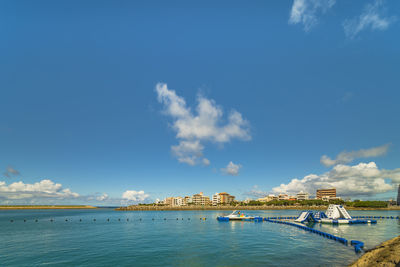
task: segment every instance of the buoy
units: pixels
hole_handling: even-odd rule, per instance
[[[53,219],[49,220],[52,222],[53,222]]]
[[[82,220],[83,219],[78,220],[81,222]]]
[[[106,220],[109,221],[109,218]]]
[[[65,221],[68,221],[68,219],[65,219]]]
[[[96,221],[96,219],[93,219],[93,221]]]
[[[120,221],[120,218],[117,220]]]
[[[26,222],[26,219],[24,219],[24,222]]]

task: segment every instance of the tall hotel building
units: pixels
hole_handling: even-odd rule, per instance
[[[318,189],[316,193],[317,200],[318,199],[322,199],[327,197],[328,198],[336,198],[336,189],[334,188],[330,189]]]

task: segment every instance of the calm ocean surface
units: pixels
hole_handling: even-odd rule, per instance
[[[269,223],[239,222],[217,222],[216,217],[220,215],[226,215],[229,211],[134,211],[126,212],[109,209],[95,210],[22,210],[0,211],[0,266],[39,266],[43,265],[54,266],[342,266],[354,261],[358,256],[351,247],[290,226]],[[367,249],[400,234],[400,224],[398,220],[384,219],[373,225],[346,225],[336,226],[315,224],[314,228],[351,240],[356,239],[364,242]],[[301,211],[291,210],[244,211],[246,214],[267,216],[297,216]],[[400,216],[400,211],[350,211],[350,215]],[[206,222],[199,219],[206,216]]]

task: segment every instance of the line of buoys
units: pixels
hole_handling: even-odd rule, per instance
[[[294,216],[290,216],[288,217],[266,217],[267,219],[271,219],[275,220],[279,219],[280,220],[290,219],[294,219],[298,218]]]
[[[72,222],[72,219],[65,218],[64,221],[67,222]],[[184,221],[186,219],[184,218],[176,218],[177,221],[180,220]],[[201,217],[200,220],[207,220],[207,218],[205,217]],[[176,219],[171,219],[163,218],[164,221],[169,220],[174,220]],[[106,221],[108,222],[113,221],[109,218],[107,218]],[[23,222],[28,222],[28,219],[23,219]],[[158,220],[155,218],[150,219],[153,221],[154,221]],[[10,222],[14,222],[15,221],[14,219],[10,219]],[[48,220],[51,222],[52,222],[56,221],[53,219]],[[39,220],[38,219],[34,219],[35,222],[39,222]],[[94,223],[96,221],[98,220],[95,218],[93,218]],[[141,221],[144,219],[140,218],[137,220]],[[80,219],[79,218],[79,222],[81,222],[84,220]],[[121,218],[118,218],[118,221],[121,221]],[[131,219],[127,218],[126,221],[128,221]],[[191,220],[191,218],[187,218],[187,220]]]

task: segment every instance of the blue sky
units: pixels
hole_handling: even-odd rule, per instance
[[[388,199],[395,197],[394,186],[400,182],[399,64],[400,60],[399,1],[298,0],[294,1],[167,1],[40,1],[1,1],[0,6],[0,169],[4,170],[0,180],[0,202],[5,203],[74,203],[109,204],[123,201],[142,202],[170,196],[189,195],[202,191],[207,194],[224,191],[234,194],[240,199],[303,189],[314,195],[319,186],[336,186],[339,195],[365,199],[370,198]],[[322,164],[321,158],[324,154],[332,160],[329,164]],[[177,115],[172,109],[177,105],[184,114]]]

